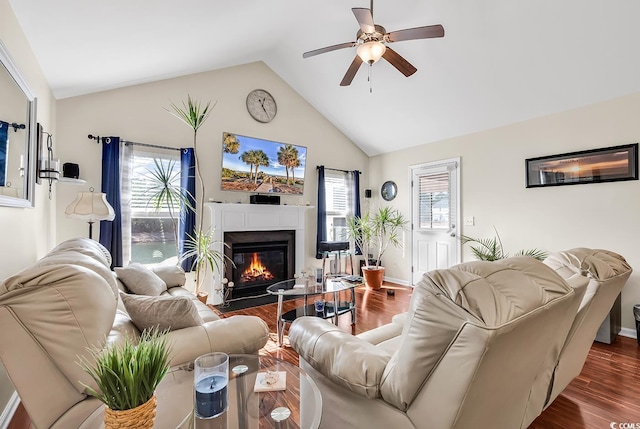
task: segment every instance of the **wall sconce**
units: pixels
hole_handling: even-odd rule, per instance
[[[46,144],[47,150],[47,154],[46,158],[41,159],[39,163],[39,168],[38,177],[49,180],[49,199],[51,199],[52,191],[52,184],[54,180],[58,180],[60,175],[60,159],[53,159],[52,139],[52,135],[49,133],[42,130],[41,133],[47,136],[47,140]]]

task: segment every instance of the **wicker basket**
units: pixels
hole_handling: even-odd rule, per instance
[[[127,410],[112,410],[106,406],[105,410],[104,421],[105,429],[149,429],[153,428],[156,412],[156,397],[155,394],[147,402],[135,408]]]

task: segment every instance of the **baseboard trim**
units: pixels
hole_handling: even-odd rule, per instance
[[[393,283],[404,286],[412,286],[408,281],[394,278],[389,277],[385,276],[383,280],[392,283]]]
[[[637,339],[637,333],[635,329],[628,328],[624,328],[624,326],[619,333],[619,335],[630,338]]]
[[[5,408],[0,415],[0,429],[7,429],[17,408],[20,403],[20,399],[16,391],[14,391]]]

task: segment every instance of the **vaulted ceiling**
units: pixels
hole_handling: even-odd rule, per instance
[[[640,91],[640,3],[636,0],[509,0],[377,0],[374,5],[374,20],[389,31],[441,23],[445,29],[445,38],[397,42],[391,46],[419,70],[407,79],[383,59],[370,68],[372,93],[369,89],[367,65],[362,66],[350,87],[338,86],[356,52],[354,47],[303,59],[302,52],[355,40],[358,25],[350,8],[371,6],[367,0],[325,0],[316,2],[287,0],[55,0],[9,0],[57,99],[97,91],[258,61],[263,61],[367,154],[374,155],[505,125],[598,102]]]

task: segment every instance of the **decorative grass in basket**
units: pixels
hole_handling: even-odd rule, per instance
[[[141,428],[153,428],[156,411],[156,388],[168,371],[171,349],[164,332],[144,330],[137,345],[127,336],[122,343],[110,346],[103,350],[95,349],[89,350],[96,362],[91,364],[87,358],[81,358],[80,366],[97,382],[98,390],[84,384],[89,394],[97,398],[106,405],[104,421],[106,429]]]

